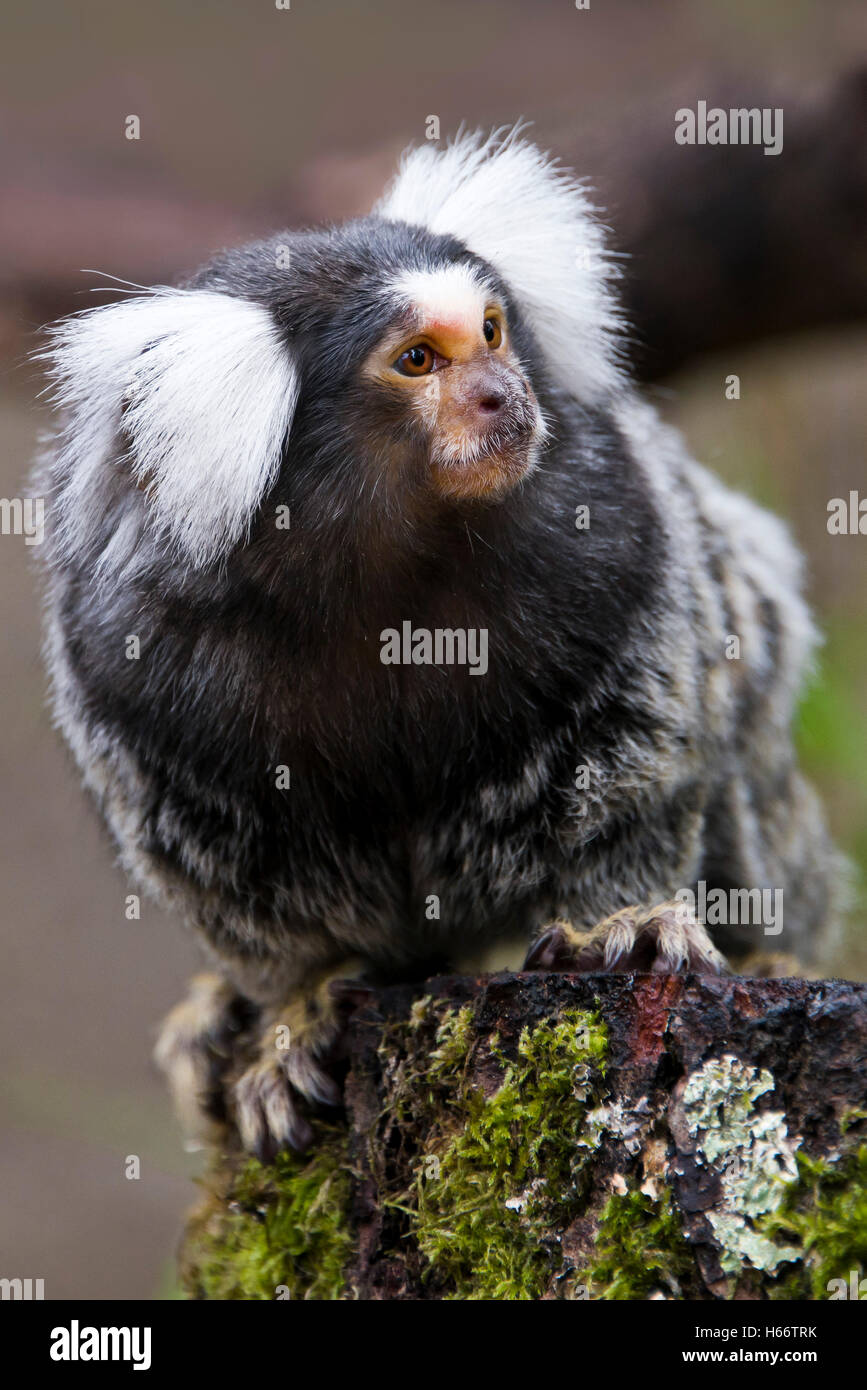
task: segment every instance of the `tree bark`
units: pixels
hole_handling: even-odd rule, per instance
[[[526,1299],[825,1299],[867,1265],[867,1116],[863,1059],[867,1050],[867,986],[848,983],[633,975],[507,974],[475,978],[450,977],[381,991],[349,1023],[346,1124],[320,1125],[313,1150],[303,1158],[282,1156],[268,1169],[235,1153],[224,1154],[210,1176],[208,1196],[186,1230],[181,1261],[183,1288],[193,1298]]]

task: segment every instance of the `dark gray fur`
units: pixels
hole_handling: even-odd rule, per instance
[[[398,311],[384,288],[396,270],[476,259],[456,240],[372,217],[331,231],[286,235],[218,257],[191,282],[266,305],[299,366],[301,391],[278,478],[259,508],[249,538],[204,571],[185,566],[149,524],[147,497],[125,468],[122,408],[118,401],[116,447],[90,500],[85,543],[71,554],[48,539],[48,654],[55,712],[135,882],[165,898],[207,937],[231,979],[303,984],[310,971],[353,954],[387,975],[417,974],[455,962],[500,937],[531,937],[558,913],[588,927],[621,906],[665,899],[705,878],[711,886],[784,889],[785,931],[772,945],[808,955],[831,910],[837,867],[816,801],[797,771],[790,724],[814,635],[800,595],[800,562],[780,524],[706,474],[627,385],[617,397],[586,407],[552,386],[530,331],[502,284],[518,349],[552,431],[536,473],[498,504],[434,504],[424,491],[425,443],[392,399],[360,380],[357,367]],[[481,679],[458,667],[388,667],[379,662],[380,631],[408,620],[420,628],[488,628],[490,671]],[[98,559],[126,517],[136,538],[108,581],[95,578]],[[67,501],[51,456],[39,476],[54,534]],[[756,928],[720,934],[725,950],[766,946]],[[397,444],[403,452],[402,476],[379,477],[377,459]],[[141,636],[141,660],[125,659],[126,635]],[[275,766],[291,767],[291,791],[275,788]],[[725,659],[726,635],[741,637],[741,660]],[[274,528],[277,505],[291,506],[291,529]],[[576,505],[590,505],[590,529],[575,530]],[[289,246],[291,270],[276,269],[277,247]],[[575,769],[590,768],[589,790],[575,789]],[[426,899],[440,898],[440,920],[427,919]]]

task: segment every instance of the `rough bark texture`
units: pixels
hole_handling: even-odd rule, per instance
[[[181,1264],[185,1292],[198,1298],[524,1299],[827,1298],[856,1272],[867,1273],[867,986],[835,981],[716,979],[690,977],[526,975],[435,979],[422,986],[385,989],[350,1023],[347,1125],[321,1126],[314,1150],[303,1159],[284,1157],[268,1170],[236,1155],[222,1158],[185,1236]]]

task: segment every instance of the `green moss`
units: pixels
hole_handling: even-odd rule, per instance
[[[506,1057],[495,1037],[486,1044],[473,1044],[472,1010],[451,1010],[435,1015],[435,1033],[430,1054],[409,1055],[394,1075],[389,1107],[396,1106],[405,1122],[413,1118],[423,1138],[414,1189],[399,1194],[392,1203],[409,1217],[409,1230],[442,1297],[465,1299],[532,1299],[541,1297],[561,1263],[557,1237],[581,1204],[591,1152],[579,1144],[585,1113],[603,1074],[607,1043],[604,1028],[595,1015],[582,1011],[566,1011],[559,1019],[522,1031],[514,1059]],[[422,1037],[429,1019],[419,1012],[414,1023]]]
[[[562,1265],[557,1238],[584,1198],[585,1172],[598,1139],[581,1131],[589,1105],[597,1100],[606,1052],[606,1032],[594,1014],[575,1010],[523,1032],[508,1056],[497,1038],[479,1038],[473,1007],[446,1008],[426,997],[413,1007],[409,1019],[393,1024],[381,1049],[385,1064],[383,1115],[371,1149],[386,1213],[396,1219],[394,1256],[416,1264],[443,1298],[539,1298]],[[335,1299],[346,1295],[344,1271],[353,1247],[348,1217],[350,1182],[343,1131],[321,1128],[308,1160],[282,1154],[270,1168],[249,1160],[225,1185],[215,1180],[215,1192],[189,1227],[182,1266],[184,1287],[190,1295],[211,1300],[276,1298],[283,1287],[291,1298]],[[416,1173],[411,1187],[405,1186],[407,1169]]]
[[[867,1110],[860,1107],[854,1107],[844,1111],[840,1118],[839,1123],[841,1135],[846,1135],[850,1129],[860,1125],[867,1120]]]
[[[830,1280],[842,1279],[848,1283],[852,1270],[862,1279],[867,1273],[867,1145],[862,1144],[836,1160],[810,1158],[802,1153],[798,1154],[798,1179],[788,1187],[780,1207],[764,1223],[769,1235],[783,1237],[798,1249],[801,1262],[772,1291],[772,1297],[828,1299]]]
[[[602,1212],[596,1242],[596,1259],[577,1279],[578,1283],[585,1284],[592,1299],[630,1301],[646,1299],[655,1289],[664,1288],[674,1297],[683,1297],[683,1284],[692,1280],[695,1268],[694,1258],[683,1235],[679,1217],[666,1188],[655,1199],[637,1191],[611,1195]]]
[[[382,1109],[370,1139],[368,1173],[382,1215],[378,1238],[386,1281],[398,1288],[403,1265],[409,1285],[442,1299],[536,1300],[547,1296],[617,1300],[707,1296],[669,1187],[667,1140],[644,1096],[633,1106],[606,1094],[607,1033],[596,1012],[569,1010],[524,1029],[517,1041],[490,1035],[472,1004],[457,1008],[427,997],[414,1005],[408,1018],[390,1023],[382,1045]],[[827,1299],[829,1281],[867,1273],[867,1144],[822,1160],[805,1157],[798,1136],[789,1136],[783,1112],[766,1108],[774,1083],[770,1074],[727,1056],[708,1061],[687,1078],[681,1102],[699,1162],[719,1178],[719,1200],[706,1214],[717,1235],[731,1295]],[[270,1168],[248,1160],[232,1176],[213,1177],[211,1197],[189,1227],[182,1263],[186,1294],[212,1300],[335,1299],[353,1296],[345,1278],[355,1245],[350,1213],[352,1189],[345,1130],[320,1124],[310,1156],[281,1155]],[[841,1121],[841,1131],[851,1130],[864,1119],[854,1110]],[[606,1161],[600,1173],[598,1150],[604,1140]],[[611,1157],[623,1168],[612,1176]]]
[[[250,1159],[232,1180],[229,1190],[217,1190],[189,1227],[182,1259],[182,1283],[191,1296],[210,1300],[339,1299],[344,1291],[344,1269],[353,1243],[348,1225],[349,1175],[345,1161],[345,1133],[320,1127],[311,1157],[280,1154],[271,1167]]]

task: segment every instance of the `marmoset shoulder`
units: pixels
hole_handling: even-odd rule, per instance
[[[48,511],[46,647],[55,715],[132,878],[202,935],[212,966],[166,1023],[158,1053],[186,1113],[229,1118],[259,1155],[310,1142],[309,1108],[341,1100],[330,1066],[344,1002],[371,980],[415,979],[439,969],[713,970],[768,943],[807,958],[832,912],[837,868],[818,802],[799,772],[790,726],[816,636],[801,590],[801,560],[783,524],[704,470],[635,390],[624,359],[614,266],[583,185],[517,133],[413,150],[371,216],[324,229],[285,233],[218,255],[181,288],[160,287],[61,321],[46,350],[59,414],[56,436],[40,471]]]

